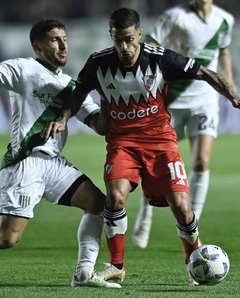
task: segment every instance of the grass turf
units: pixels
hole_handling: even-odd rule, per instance
[[[10,249],[0,251],[0,298],[70,298],[80,297],[97,298],[106,297],[110,298],[117,297],[144,298],[162,297],[177,298],[186,297],[217,298],[240,297],[240,285],[239,281],[240,263],[239,213],[240,209],[240,178],[239,135],[225,135],[219,137],[215,142],[211,164],[211,181],[208,196],[199,226],[202,243],[218,244],[228,253],[231,263],[230,273],[221,284],[211,287],[189,287],[184,262],[184,255],[180,240],[177,235],[174,217],[168,208],[154,208],[153,221],[149,244],[146,249],[137,249],[132,245],[131,236],[135,219],[139,205],[140,188],[138,187],[135,192],[130,194],[126,206],[129,222],[125,253],[125,264],[127,271],[127,275],[121,289],[91,288],[70,288],[70,282],[75,269],[77,256],[77,248],[76,231],[83,212],[76,209],[59,206],[54,206],[47,202],[43,201],[35,208],[35,217],[31,219],[20,242]],[[102,178],[102,169],[105,159],[105,141],[102,137],[80,134],[70,136],[63,154],[89,176],[104,192],[104,186]],[[95,269],[100,269],[109,258],[104,235],[103,234],[100,254]],[[187,141],[182,141],[180,145],[182,155],[188,172],[190,167],[189,145]],[[5,153],[8,137],[0,136],[0,154]]]

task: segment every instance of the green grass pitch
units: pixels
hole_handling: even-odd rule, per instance
[[[70,283],[75,270],[77,255],[77,246],[76,231],[83,212],[76,209],[59,206],[54,206],[47,202],[43,201],[35,208],[35,217],[31,219],[20,242],[10,249],[0,251],[0,298],[73,298],[77,297],[100,298],[127,297],[131,298],[160,297],[179,298],[184,297],[217,298],[240,297],[240,234],[239,230],[240,222],[240,174],[239,135],[225,135],[220,137],[215,141],[211,165],[211,181],[207,200],[199,226],[202,243],[218,244],[228,253],[231,264],[229,274],[221,284],[211,287],[188,287],[187,275],[184,263],[184,255],[181,243],[178,237],[173,216],[168,208],[155,208],[149,246],[145,249],[137,249],[132,245],[131,238],[133,227],[139,204],[140,187],[130,194],[126,207],[129,219],[129,227],[127,237],[125,253],[125,264],[127,271],[127,275],[121,289],[91,288],[71,288]],[[103,166],[105,159],[105,142],[103,137],[79,134],[70,136],[63,154],[89,176],[105,192],[104,185],[102,178]],[[103,234],[100,254],[95,269],[100,269],[109,258],[104,235]],[[180,145],[182,155],[188,173],[190,165],[189,145],[187,141],[182,141]],[[5,152],[9,137],[0,136],[0,150],[1,156]]]

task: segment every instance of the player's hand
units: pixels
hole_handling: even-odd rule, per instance
[[[234,107],[240,109],[240,99],[232,99],[231,102],[233,106]]]
[[[66,127],[66,123],[65,119],[61,119],[60,121],[51,122],[41,131],[40,136],[43,138],[48,139],[50,137],[54,138],[57,133],[60,132],[64,131]]]

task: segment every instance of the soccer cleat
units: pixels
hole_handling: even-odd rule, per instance
[[[96,276],[97,276],[102,280],[113,280],[121,282],[123,282],[124,279],[126,274],[126,271],[124,267],[121,269],[119,269],[110,263],[104,263],[105,267],[104,268],[100,270],[95,272]]]
[[[97,274],[93,273],[91,277],[88,278],[83,281],[78,281],[78,276],[76,275],[75,274],[72,280],[71,285],[73,287],[81,286],[79,287],[98,287],[115,288],[121,288],[121,285],[117,283],[106,282],[106,281],[95,275]]]
[[[144,210],[141,210],[138,215],[135,225],[134,230],[132,237],[132,241],[134,245],[135,246],[143,249],[147,247],[148,244],[151,227],[152,221],[152,208],[148,208],[146,211],[144,207]]]

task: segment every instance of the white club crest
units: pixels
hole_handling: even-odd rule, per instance
[[[154,87],[156,83],[156,76],[154,75],[146,75],[148,76],[144,76],[143,79],[145,86],[148,91],[151,91]]]

